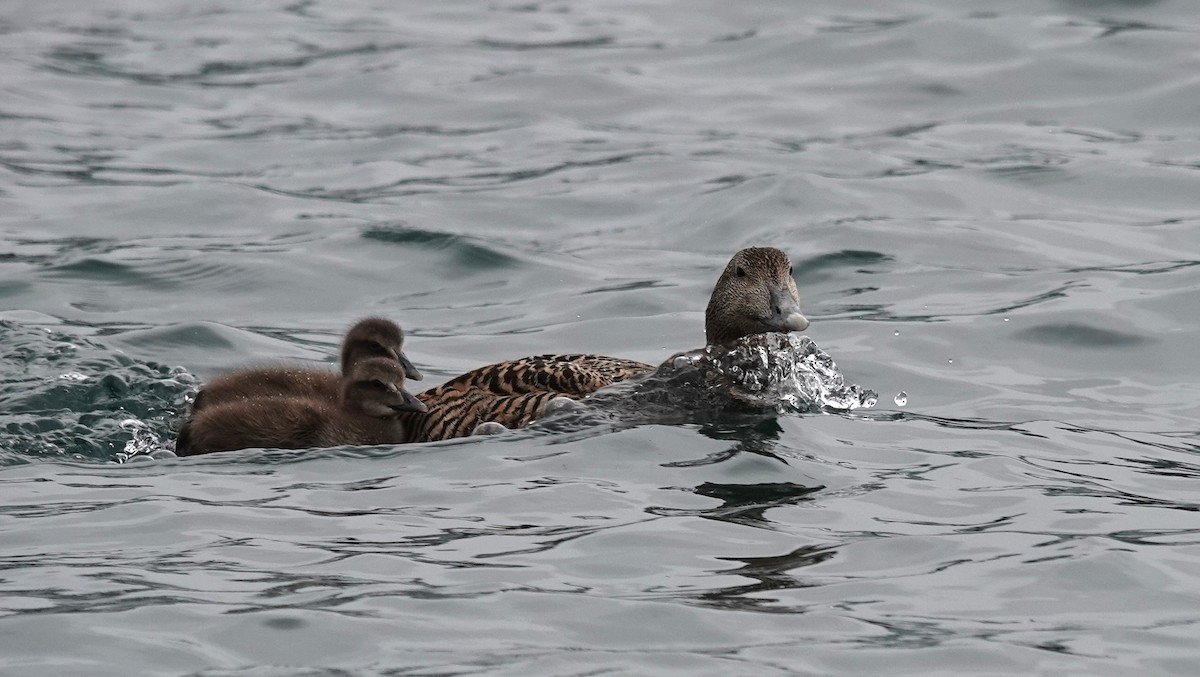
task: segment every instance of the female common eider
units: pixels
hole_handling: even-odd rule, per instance
[[[322,369],[315,369],[296,366],[261,367],[245,369],[215,378],[204,386],[196,396],[192,404],[192,415],[207,407],[228,402],[266,397],[307,396],[325,397],[331,401],[337,401],[341,387],[341,380],[358,361],[376,357],[387,358],[397,362],[411,380],[422,380],[423,376],[403,352],[404,333],[397,324],[385,318],[371,317],[356,322],[348,331],[341,345],[340,364],[341,374]]]
[[[410,441],[411,435],[399,415],[403,412],[424,412],[426,407],[403,388],[407,374],[398,361],[383,356],[354,361],[347,375],[339,379],[339,397],[333,400],[320,394],[280,396],[270,395],[208,403],[193,416],[177,441],[176,453],[181,456],[250,448],[273,448],[296,449],[350,445],[396,444]]]
[[[654,370],[652,365],[620,358],[595,355],[540,355],[492,364],[467,372],[436,388],[416,395],[429,408],[426,413],[406,415],[415,441],[441,440],[470,435],[482,424],[498,424],[510,428],[521,428],[542,415],[547,403],[559,397],[574,399],[588,395],[603,387]],[[779,249],[752,247],[737,252],[728,263],[714,287],[705,315],[707,345],[727,346],[746,336],[771,332],[804,331],[810,324],[799,310],[799,297],[788,256]],[[496,426],[480,432],[492,432]]]

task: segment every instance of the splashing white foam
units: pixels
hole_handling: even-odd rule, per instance
[[[662,377],[673,371],[696,370],[708,390],[725,389],[733,398],[755,406],[774,408],[780,413],[800,413],[819,409],[848,410],[875,406],[878,396],[874,391],[847,383],[832,358],[807,337],[789,333],[770,333],[745,337],[730,348],[711,346],[678,355],[667,361],[656,373]]]
[[[150,425],[136,418],[122,420],[119,427],[132,433],[132,437],[126,442],[122,451],[117,453],[117,462],[122,464],[141,460],[170,458],[176,455],[165,447],[162,440],[154,431]]]

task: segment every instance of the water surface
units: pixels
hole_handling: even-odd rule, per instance
[[[0,17],[0,648],[5,675],[645,674],[1196,675],[1200,598],[1200,386],[1195,337],[1200,326],[1200,127],[1200,19],[1185,0],[812,2],[179,2],[100,0],[10,4]],[[409,331],[407,350],[432,385],[490,361],[545,352],[599,352],[653,363],[702,344],[705,299],[730,253],[747,245],[779,246],[792,256],[812,337],[852,381],[881,393],[873,410],[652,424],[597,435],[529,433],[428,445],[290,453],[254,451],[172,461],[117,464],[130,441],[167,438],[196,384],[233,365],[276,360],[331,362],[341,331],[368,313],[395,317]]]

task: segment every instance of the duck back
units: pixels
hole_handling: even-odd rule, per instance
[[[539,418],[548,402],[561,395],[557,393],[545,391],[508,395],[499,395],[480,388],[466,388],[441,391],[427,391],[416,396],[427,406],[427,412],[402,415],[402,419],[410,430],[413,442],[429,442],[469,436],[479,423],[492,422],[498,423],[508,428],[520,428]]]
[[[469,436],[478,424],[491,421],[512,429],[523,427],[540,417],[547,403],[557,397],[581,398],[603,387],[652,370],[650,365],[628,359],[586,354],[547,354],[521,358],[488,365],[465,373],[435,388],[419,393],[416,397],[428,407],[425,413],[405,414],[406,423],[412,428],[412,440],[423,442]]]
[[[651,365],[627,359],[587,354],[546,354],[510,360],[489,365],[465,373],[426,393],[456,389],[479,388],[496,395],[513,395],[552,392],[559,395],[579,397],[586,396],[599,388],[654,369]]]

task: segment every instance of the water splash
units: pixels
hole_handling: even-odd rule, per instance
[[[786,414],[852,410],[874,406],[879,396],[874,391],[847,383],[831,357],[807,337],[793,334],[771,333],[743,338],[730,348],[710,346],[672,356],[653,372],[604,388],[581,401],[581,407],[558,412],[538,422],[536,427],[560,432],[600,424],[621,427],[646,423],[674,424],[688,422],[709,422],[740,413],[760,414],[765,410]]]
[[[176,457],[175,453],[169,450],[163,439],[151,425],[139,419],[133,418],[120,421],[119,428],[131,434],[131,438],[127,440],[123,450],[116,453],[116,462],[121,464],[152,459],[157,460]]]
[[[808,337],[789,333],[771,333],[749,336],[740,340],[731,348],[711,346],[675,356],[658,369],[657,374],[684,373],[692,369],[707,389],[725,391],[733,399],[758,407],[773,408],[779,413],[800,413],[824,410],[846,411],[874,406],[878,398],[877,393],[854,384],[848,384],[833,359]]]
[[[196,378],[181,368],[135,359],[106,346],[94,337],[70,334],[61,325],[50,329],[31,324],[0,319],[0,343],[7,347],[0,360],[6,378],[0,380],[0,466],[27,463],[32,458],[56,457],[82,461],[120,462],[163,456],[177,412],[185,407],[188,394],[196,388]]]

